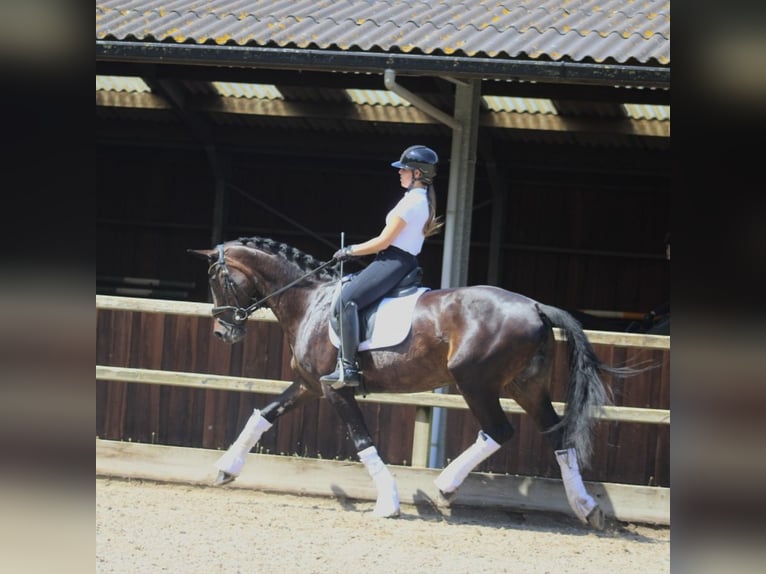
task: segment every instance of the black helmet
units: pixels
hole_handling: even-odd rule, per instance
[[[409,147],[403,152],[399,161],[394,162],[390,165],[397,168],[412,169],[419,169],[422,173],[422,179],[426,180],[430,180],[437,175],[438,158],[437,154],[431,149],[422,145],[415,145]]]

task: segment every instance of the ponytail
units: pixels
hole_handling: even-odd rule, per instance
[[[429,183],[427,197],[428,195],[429,216],[423,227],[423,233],[425,237],[428,237],[434,235],[440,231],[444,224],[442,220],[441,216],[436,217],[436,196],[434,187],[432,183]]]

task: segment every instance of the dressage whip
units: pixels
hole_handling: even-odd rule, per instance
[[[342,296],[344,264],[343,258],[341,257],[339,267],[339,292],[338,297],[339,305],[338,310],[339,336],[340,338],[338,350],[338,356],[340,364],[340,381],[344,381],[344,371],[342,367],[343,363],[342,364],[343,357],[342,353],[343,349],[343,311],[344,313]],[[341,232],[340,246],[341,250],[345,248],[345,232]]]

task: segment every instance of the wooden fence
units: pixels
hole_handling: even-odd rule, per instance
[[[263,407],[290,382],[289,349],[279,326],[269,311],[260,311],[252,316],[246,341],[228,346],[212,337],[211,304],[98,295],[96,299],[97,313],[97,437],[110,440],[224,450],[236,437],[254,408]],[[669,486],[669,377],[670,337],[586,331],[599,357],[610,365],[633,364],[650,361],[660,367],[628,380],[604,379],[614,394],[615,406],[607,407],[596,426],[594,455],[591,467],[583,470],[584,480],[651,486]],[[431,438],[430,426],[433,407],[446,409],[444,452],[449,461],[474,441],[479,428],[461,398],[451,387],[447,393],[373,394],[359,400],[382,457],[391,464],[418,467],[425,466]],[[356,460],[356,454],[337,416],[324,399],[281,417],[256,447],[259,453],[293,455],[319,459]],[[560,472],[547,442],[512,398],[502,399],[503,407],[517,430],[514,438],[475,470],[480,472],[560,478]],[[558,332],[553,396],[557,410],[562,413],[566,370],[566,350]]]

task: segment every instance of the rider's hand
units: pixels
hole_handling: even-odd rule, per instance
[[[333,256],[333,260],[340,262],[348,260],[354,256],[349,245],[336,251]]]

